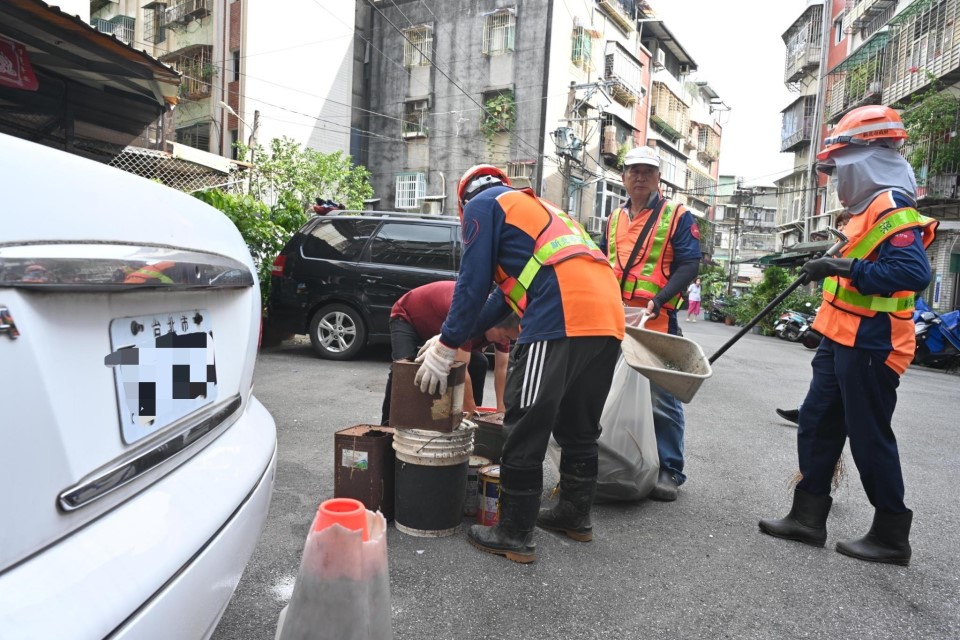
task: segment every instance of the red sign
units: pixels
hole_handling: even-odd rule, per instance
[[[21,43],[0,36],[0,85],[35,92],[38,88],[38,82],[30,63],[26,49]]]

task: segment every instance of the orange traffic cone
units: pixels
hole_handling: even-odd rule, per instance
[[[348,498],[336,498],[322,502],[307,538],[298,575],[290,602],[280,615],[276,640],[392,640],[390,594],[386,542],[386,521],[382,514],[368,511],[360,501]]]

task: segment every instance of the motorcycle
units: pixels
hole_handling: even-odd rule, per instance
[[[781,314],[774,327],[774,332],[777,337],[784,339],[788,341],[795,342],[799,340],[801,328],[805,325],[812,322],[812,315],[792,310],[788,310]],[[810,302],[805,305],[810,308]]]
[[[706,313],[707,319],[713,322],[723,322],[726,314],[725,312],[725,308],[727,304],[725,298],[721,296],[717,296],[711,300],[709,307]]]
[[[938,314],[928,307],[922,299],[918,299],[914,312],[916,347],[913,363],[938,368],[952,369],[960,366],[960,318],[960,310],[955,310],[945,314]]]

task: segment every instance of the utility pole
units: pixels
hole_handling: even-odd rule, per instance
[[[738,274],[739,270],[736,262],[740,237],[741,217],[741,206],[747,199],[751,197],[751,191],[739,188],[737,188],[734,195],[731,199],[736,205],[736,209],[734,229],[730,249],[729,265],[730,269],[728,279],[727,296],[733,295],[733,284]]]
[[[248,139],[248,146],[250,150],[250,166],[249,170],[252,174],[254,170],[255,146],[257,139],[257,135],[258,131],[260,114],[259,110],[255,110],[254,113],[253,124],[250,135]],[[248,196],[252,191],[252,179],[248,183]]]

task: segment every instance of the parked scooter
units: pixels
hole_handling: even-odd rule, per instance
[[[916,342],[916,350],[913,363],[938,368],[952,369],[960,366],[960,318],[960,309],[941,315],[930,309],[922,299],[917,299],[914,315]]]
[[[794,342],[798,341],[802,327],[807,324],[812,322],[812,317],[810,314],[792,310],[788,310],[782,313],[774,327],[774,332],[776,336],[789,341]],[[805,304],[808,308],[812,306],[809,302]]]
[[[725,315],[726,299],[722,296],[716,296],[709,302],[709,308],[706,313],[707,319],[713,322],[723,322]]]

